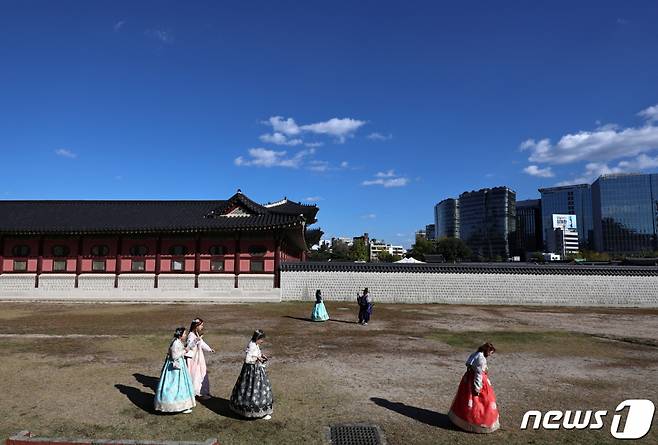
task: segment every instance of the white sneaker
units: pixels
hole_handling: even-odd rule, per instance
[[[192,413],[192,409],[188,409],[182,412],[183,414],[187,414]]]
[[[267,415],[263,417],[263,420],[269,420],[273,417],[271,415]]]

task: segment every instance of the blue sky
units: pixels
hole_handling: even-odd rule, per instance
[[[435,202],[480,187],[506,185],[516,190],[518,200],[538,197],[537,187],[592,180],[603,172],[658,171],[658,2],[641,0],[630,2],[386,2],[382,1],[342,2],[61,2],[0,1],[0,199],[225,199],[239,188],[260,203],[287,197],[320,205],[319,224],[330,237],[367,233],[408,247],[414,231],[432,222]]]

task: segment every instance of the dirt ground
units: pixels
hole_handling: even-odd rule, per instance
[[[389,444],[551,443],[594,444],[615,442],[610,433],[612,413],[621,401],[634,398],[649,399],[658,405],[658,310],[417,305],[376,305],[371,323],[365,327],[356,324],[356,304],[327,302],[330,322],[314,323],[307,320],[312,308],[309,303],[218,305],[59,304],[0,303],[0,338],[7,353],[0,362],[0,439],[24,429],[41,436],[178,440],[202,440],[216,436],[222,444],[324,444],[328,425],[347,423],[368,423],[380,426]],[[213,399],[198,405],[190,415],[159,415],[152,411],[153,392],[174,327],[188,324],[195,315],[206,319],[206,341],[218,351],[207,356]],[[489,360],[490,373],[501,414],[501,431],[485,436],[456,431],[446,416],[461,377],[467,355],[484,341],[492,341],[499,351]],[[273,420],[242,421],[230,412],[227,400],[240,370],[244,349],[254,328],[265,329],[269,339],[262,349],[273,357],[268,370],[276,397]],[[554,410],[608,410],[604,428],[598,431],[522,431],[519,427],[526,410]],[[640,443],[658,443],[657,414],[651,432]]]

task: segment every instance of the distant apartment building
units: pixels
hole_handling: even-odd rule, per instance
[[[415,232],[415,240],[420,240],[418,239],[425,240],[427,239],[427,235],[425,230],[422,229]]]
[[[447,237],[459,238],[459,202],[457,199],[449,198],[441,201],[435,207],[435,235],[436,239],[439,239]]]
[[[544,247],[548,248],[549,238],[553,236],[552,230],[553,224],[553,214],[559,214],[576,215],[576,219],[578,223],[578,230],[580,249],[589,249],[593,248],[593,237],[592,192],[589,184],[578,184],[566,186],[543,188],[539,189],[541,196],[542,228],[542,238]]]
[[[431,240],[433,241],[437,239],[436,236],[435,224],[428,224],[430,225],[426,225],[425,230],[427,240]]]
[[[515,250],[518,256],[525,260],[528,256],[528,253],[535,252],[543,250],[543,236],[541,206],[541,199],[516,201],[516,231]]]
[[[570,254],[576,254],[579,250],[579,233],[577,229],[577,215],[554,214],[552,217],[551,227],[548,233],[547,248],[548,252],[558,254],[564,259]]]
[[[459,229],[460,237],[476,255],[492,259],[498,257],[505,259],[510,258],[514,248],[516,225],[516,193],[507,187],[503,186],[462,193],[459,197]]]
[[[392,255],[402,257],[405,255],[406,251],[402,246],[389,244],[384,242],[373,239],[370,243],[370,261],[379,261],[379,254],[382,252],[387,252]]]
[[[657,240],[658,212],[658,174],[614,174],[600,176],[591,186],[594,235],[594,245],[597,251],[601,251],[617,253],[628,253],[658,250]]]

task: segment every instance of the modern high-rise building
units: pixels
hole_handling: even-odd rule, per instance
[[[600,176],[592,185],[592,201],[594,229],[594,244],[597,251],[602,251],[620,253],[626,253],[657,250],[658,200],[658,174],[614,174]]]
[[[576,254],[579,250],[579,233],[577,227],[577,219],[576,215],[568,214],[553,214],[550,231],[548,232],[547,247],[548,252],[558,254],[563,260],[570,254]]]
[[[553,236],[552,229],[552,215],[559,214],[576,215],[578,226],[580,249],[593,249],[593,243],[592,193],[590,185],[586,184],[573,185],[556,187],[544,188],[539,189],[541,196],[542,227],[543,229],[542,236],[544,247],[547,247],[549,238]]]
[[[430,225],[426,225],[425,229],[426,235],[427,240],[436,240],[436,235],[435,224],[428,224]]]
[[[505,260],[510,257],[514,249],[514,238],[516,227],[516,192],[504,186],[463,193],[459,196],[459,237],[467,244],[474,254],[493,259],[498,256]]]
[[[528,253],[542,251],[543,249],[543,236],[541,206],[541,200],[537,199],[533,200],[516,201],[516,236],[515,249],[517,254],[525,261]]]
[[[459,202],[457,199],[449,198],[441,201],[435,207],[435,231],[436,239],[439,239],[449,237],[459,238]]]

